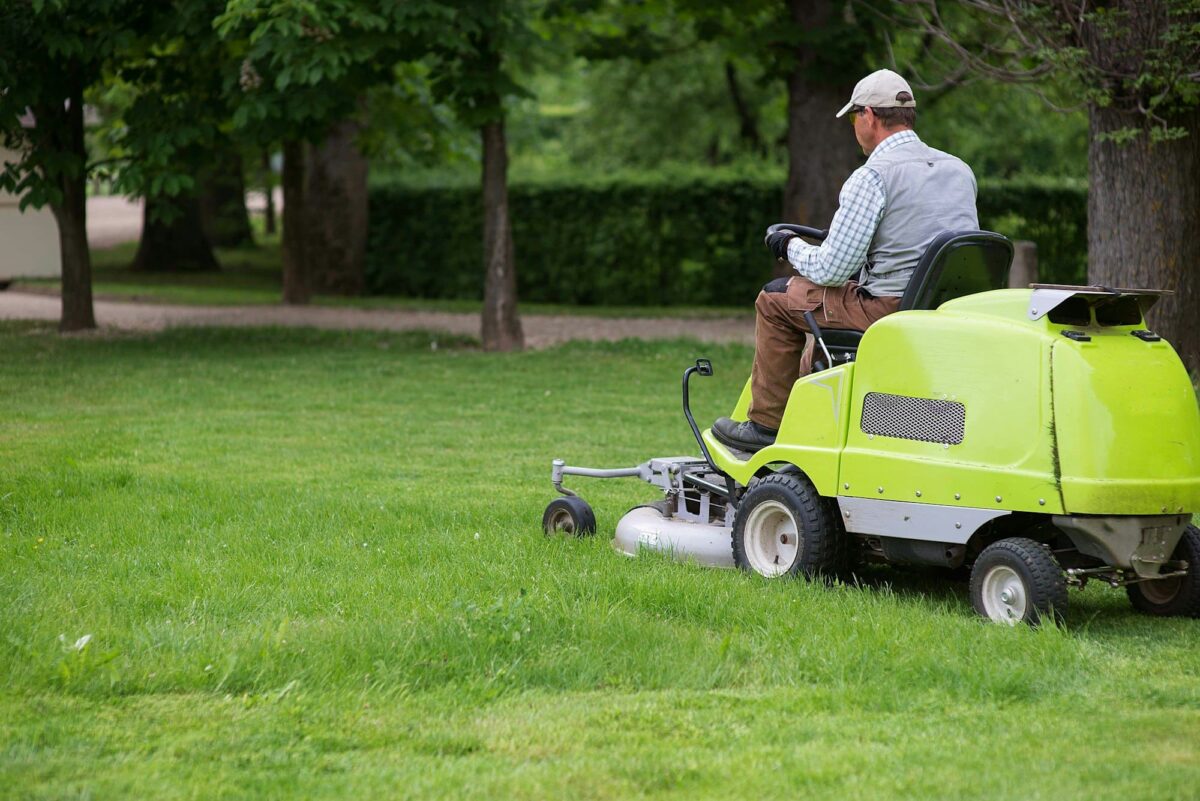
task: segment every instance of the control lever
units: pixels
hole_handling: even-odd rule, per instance
[[[817,343],[825,355],[826,362],[822,363],[818,361],[814,361],[814,372],[821,371],[833,366],[833,359],[826,345],[820,328],[816,321],[815,317],[811,311],[805,311],[803,315],[805,320]]]

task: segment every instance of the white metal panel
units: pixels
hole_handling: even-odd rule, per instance
[[[1011,513],[1007,510],[950,506],[931,504],[838,496],[838,502],[846,530],[850,533],[960,544],[966,543],[974,532],[990,520]]]
[[[664,518],[658,510],[648,507],[636,507],[622,517],[618,523],[612,544],[617,551],[629,556],[635,556],[643,550],[663,552],[677,561],[695,561],[698,565],[727,568],[733,568],[731,528],[722,526]]]

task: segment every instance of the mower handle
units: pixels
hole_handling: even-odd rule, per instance
[[[702,358],[696,360],[695,365],[687,368],[684,372],[682,380],[682,403],[685,417],[698,443],[705,460],[715,473],[725,478],[727,495],[731,504],[736,505],[737,501],[736,486],[733,478],[716,465],[690,410],[689,389],[689,380],[694,373],[704,376],[713,376],[713,369],[710,360]]]
[[[788,231],[797,235],[819,241],[825,240],[828,234],[828,229],[819,229],[807,226],[784,223],[777,223],[768,227],[766,232],[768,236],[779,231]]]
[[[682,403],[685,416],[706,461],[715,470],[720,473],[720,469],[716,466],[706,445],[690,409],[689,392],[689,380],[693,373],[697,373],[702,376],[713,376],[713,371],[710,360],[701,358],[696,360],[695,365],[687,368],[683,374],[682,385]]]

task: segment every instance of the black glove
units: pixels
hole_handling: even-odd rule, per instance
[[[766,245],[777,259],[783,261],[787,261],[787,251],[790,240],[798,236],[790,231],[777,231],[766,236],[765,241]]]

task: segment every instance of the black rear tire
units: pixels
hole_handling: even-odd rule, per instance
[[[1180,577],[1143,582],[1127,585],[1125,590],[1134,609],[1145,614],[1167,617],[1175,616],[1200,618],[1200,530],[1189,524],[1173,554],[1173,560],[1183,560],[1188,563],[1187,574]]]
[[[596,534],[596,520],[592,509],[583,499],[576,496],[565,496],[556,499],[547,506],[543,514],[542,527],[545,534],[554,535],[559,533],[581,537]]]
[[[1066,577],[1061,567],[1048,546],[1027,538],[1007,538],[994,543],[983,550],[971,569],[970,594],[973,606],[980,615],[995,622],[1013,625],[1023,622],[1034,626],[1048,619],[1063,622],[1066,618],[1068,603]]]
[[[769,577],[801,575],[807,579],[838,574],[845,566],[845,537],[831,512],[829,504],[803,475],[776,473],[753,481],[738,505],[733,528],[732,547],[735,564],[741,569]]]

